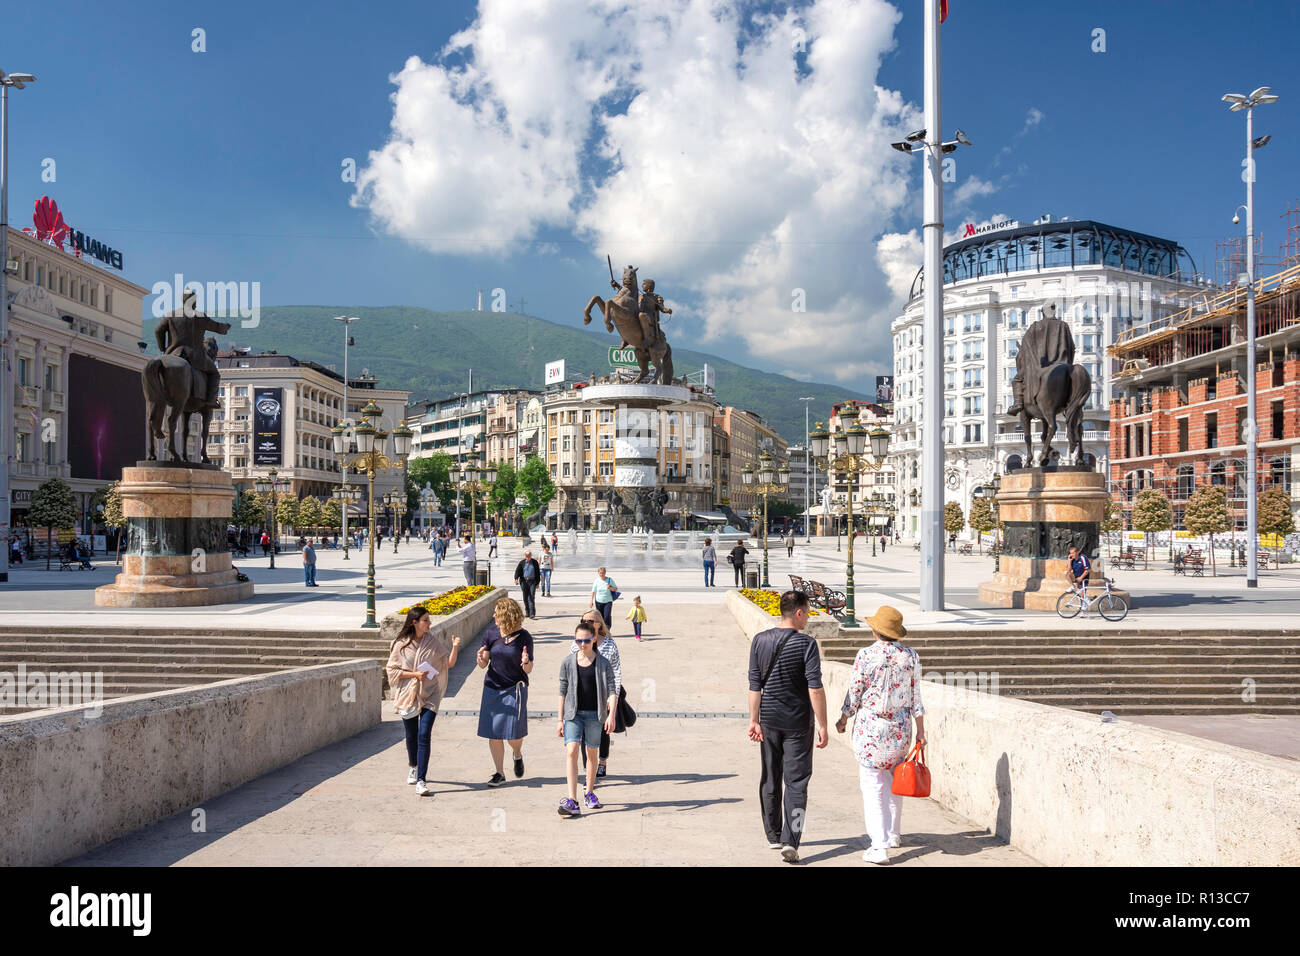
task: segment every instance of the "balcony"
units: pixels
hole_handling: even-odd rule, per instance
[[[45,390],[42,394],[42,406],[45,410],[55,412],[62,412],[66,410],[66,397],[64,392],[55,390]]]

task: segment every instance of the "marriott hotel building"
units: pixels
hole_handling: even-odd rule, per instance
[[[1076,348],[1075,362],[1088,368],[1093,385],[1083,424],[1084,451],[1104,474],[1109,460],[1109,407],[1112,373],[1105,351],[1123,330],[1165,317],[1187,306],[1193,294],[1206,289],[1188,253],[1176,242],[1095,221],[1042,218],[1026,226],[1009,220],[970,234],[944,248],[943,344],[944,362],[943,432],[945,501],[957,501],[968,516],[974,489],[998,473],[1025,466],[1025,442],[1019,419],[1007,415],[1020,339],[1028,325],[1040,317],[1045,306],[1055,304],[1058,317],[1071,324]],[[923,273],[919,270],[903,313],[892,324],[895,385],[895,426],[890,454],[897,466],[898,533],[915,537],[920,522],[923,366]],[[1059,427],[1052,447],[1065,453],[1064,427]]]

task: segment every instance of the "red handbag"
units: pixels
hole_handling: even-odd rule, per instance
[[[924,747],[917,742],[905,761],[894,768],[891,790],[893,794],[912,797],[928,797],[931,790],[931,774],[924,762]]]

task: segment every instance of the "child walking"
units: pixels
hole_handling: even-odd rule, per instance
[[[633,622],[635,636],[638,641],[642,640],[641,626],[647,619],[646,612],[642,606],[640,595],[633,598],[633,605],[626,616],[626,619]]]

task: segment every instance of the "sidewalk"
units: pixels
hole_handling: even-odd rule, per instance
[[[508,784],[498,789],[485,788],[493,769],[485,742],[475,735],[483,672],[473,666],[473,641],[468,641],[434,729],[430,781],[436,795],[419,799],[404,781],[407,767],[401,729],[387,702],[383,725],[245,785],[205,806],[208,831],[195,835],[189,810],[77,859],[77,865],[564,865],[587,859],[609,865],[783,866],[776,851],[767,848],[758,811],[759,750],[746,737],[748,643],[721,604],[722,587],[701,604],[664,600],[641,588],[648,614],[645,642],[636,642],[616,606],[614,631],[630,700],[641,716],[634,729],[613,739],[608,776],[597,790],[605,807],[575,820],[559,817],[555,807],[565,794],[563,745],[555,735],[555,711],[559,663],[571,644],[571,626],[587,603],[569,596],[538,599],[540,620],[531,623],[536,642],[525,778],[514,780],[507,753]],[[802,854],[804,865],[868,866],[859,859],[866,844],[856,763],[843,740],[816,752]],[[891,852],[894,866],[1036,866],[1033,860],[929,800],[905,800],[902,848]]]

